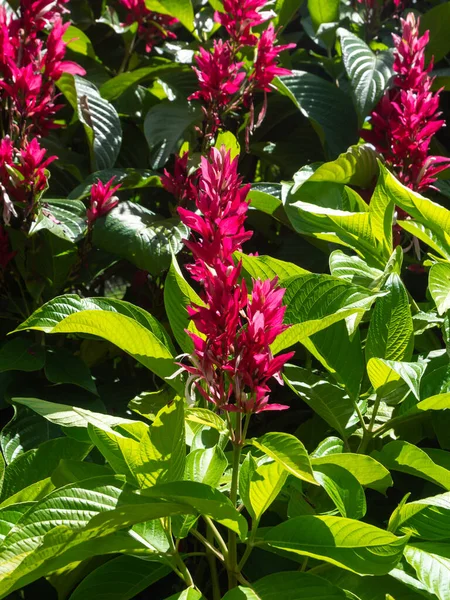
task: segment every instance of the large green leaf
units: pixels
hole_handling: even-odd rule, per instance
[[[433,59],[435,63],[439,62],[450,50],[450,41],[447,34],[446,24],[450,18],[450,6],[449,2],[443,2],[424,12],[420,20],[420,32],[430,31],[430,38],[425,50],[427,62]]]
[[[184,101],[177,101],[171,102],[167,101],[163,101],[150,109],[146,116],[144,124],[144,132],[150,149],[152,154],[151,164],[152,168],[160,168],[166,163],[170,155],[176,151],[178,143],[184,132],[201,118],[201,110],[197,104],[192,105]]]
[[[334,22],[339,22],[339,0],[308,0],[308,8],[314,28],[317,30],[321,24]]]
[[[377,288],[383,276],[383,272],[379,269],[369,266],[364,260],[357,256],[347,254],[340,250],[335,250],[330,254],[329,261],[331,275],[347,280],[351,283],[372,289]]]
[[[350,148],[333,161],[325,163],[317,168],[308,181],[311,182],[332,182],[353,185],[364,188],[370,186],[378,173],[377,153],[368,143],[350,147]]]
[[[393,528],[390,524],[390,531],[395,527],[395,531],[400,531],[405,534],[425,540],[450,540],[450,493],[446,493],[403,504],[395,512],[393,518]]]
[[[122,130],[120,120],[116,109],[106,100],[101,97],[96,86],[87,80],[76,75],[73,76],[76,99],[76,109],[80,120],[84,126],[91,150],[91,159],[93,170],[107,169],[114,166],[122,144]]]
[[[379,462],[370,456],[366,456],[361,454],[347,453],[333,453],[321,457],[313,458],[311,462],[314,470],[317,466],[334,465],[344,468],[354,475],[361,485],[378,491],[384,494],[387,488],[393,485],[392,479],[387,469]]]
[[[385,289],[389,291],[389,294],[378,299],[370,323],[366,344],[366,361],[373,357],[396,361],[407,361],[411,358],[413,346],[413,325],[407,292],[399,276],[393,273],[386,282]]]
[[[387,87],[392,74],[393,55],[387,51],[381,51],[376,55],[365,42],[352,33],[340,27],[338,33],[341,44],[344,65],[350,80],[359,117],[361,124],[378,102]]]
[[[426,368],[426,362],[416,362],[412,363],[406,362],[386,360],[379,358],[372,358],[368,361],[367,368],[368,375],[372,385],[377,392],[385,385],[392,382],[403,381],[418,400],[420,400],[420,382],[423,374]]]
[[[294,276],[283,281],[283,285],[286,289],[284,301],[287,306],[285,322],[293,325],[287,330],[281,334],[273,344],[273,351],[277,352],[307,338],[313,334],[324,329],[337,322],[353,315],[362,315],[364,311],[369,309],[377,295],[364,288],[355,286],[344,280],[325,275],[311,274],[307,274]],[[352,331],[354,331],[354,321]]]
[[[274,573],[252,583],[252,588],[244,587],[241,586],[226,593],[222,600],[277,600],[281,598],[285,600],[343,600],[347,597],[344,591],[333,585],[321,578],[309,573],[293,572],[286,571],[282,573]]]
[[[82,359],[63,348],[59,348],[57,351],[50,349],[47,350],[46,362],[44,371],[47,378],[50,382],[57,384],[73,384],[81,387],[94,394],[98,394],[95,382],[89,369]]]
[[[242,262],[243,274],[255,279],[273,279],[276,277],[281,281],[296,275],[307,275],[309,272],[295,264],[274,258],[270,256],[250,256],[236,252],[235,257]]]
[[[172,254],[177,254],[183,247],[182,239],[188,236],[188,230],[178,218],[163,219],[143,206],[132,202],[124,202],[109,212],[105,219],[98,220],[94,229],[93,241],[95,245],[104,250],[128,260],[141,269],[146,270],[156,276],[169,267]]]
[[[289,97],[304,115],[310,119],[318,132],[325,147],[327,154],[333,159],[342,152],[346,151],[348,147],[357,142],[358,136],[357,130],[358,124],[356,114],[346,94],[333,84],[318,76],[307,72],[294,70],[291,75],[283,76],[277,85],[280,92]]]
[[[145,0],[145,7],[149,10],[175,17],[192,33],[194,28],[194,13],[191,0]]]
[[[127,461],[133,473],[141,487],[148,487],[160,483],[181,479],[184,473],[186,450],[184,416],[184,399],[178,398],[161,409],[147,432],[141,439],[137,447],[133,447],[131,455],[127,457]]]
[[[319,482],[335,505],[341,516],[356,519],[360,519],[365,516],[367,507],[364,491],[357,479],[350,471],[341,466],[330,463],[314,466],[314,477]]]
[[[298,396],[308,404],[311,408],[343,437],[348,437],[349,433],[348,428],[355,423],[353,417],[355,410],[354,405],[345,390],[338,386],[332,384],[323,377],[316,375],[309,370],[293,365],[286,365],[283,371],[285,380],[288,384],[290,388],[294,390]]]
[[[6,536],[0,549],[0,598],[3,598],[13,591],[45,575],[70,563],[93,555],[124,550],[130,546],[129,537],[119,540],[119,545],[109,542],[110,534],[140,522],[176,514],[186,514],[194,510],[190,507],[176,502],[144,499],[125,488],[124,479],[116,476],[103,476],[74,483],[54,491],[30,508]],[[101,544],[105,536],[109,543]]]
[[[194,508],[199,514],[207,516],[235,532],[239,535],[241,539],[244,539],[247,532],[247,522],[243,516],[238,512],[227,497],[220,491],[202,483],[190,481],[174,481],[176,482],[157,484],[142,491],[142,497],[149,498],[163,498],[170,502],[181,502]]]
[[[0,349],[0,372],[13,370],[17,370],[26,372],[37,371],[43,368],[45,363],[45,349],[39,344],[33,343],[30,339],[19,337],[3,343]]]
[[[249,512],[252,518],[258,521],[275,499],[281,490],[286,480],[288,473],[282,464],[276,461],[272,462],[264,462],[258,466],[255,462],[250,453],[249,453],[241,466],[239,476],[239,492],[245,506]]]
[[[284,469],[296,477],[313,484],[317,484],[313,474],[311,465],[308,454],[304,446],[300,440],[291,434],[270,432],[261,437],[250,440],[250,443],[275,461],[281,464]]]
[[[430,293],[436,305],[439,315],[444,315],[450,308],[450,263],[439,263],[433,265],[430,270],[429,275],[429,287]]]
[[[288,520],[269,530],[264,539],[266,544],[275,548],[326,561],[345,569],[361,574],[381,575],[387,573],[396,566],[402,555],[407,539],[406,537],[399,538],[388,532],[367,524],[351,519],[327,516],[300,516]]]
[[[85,577],[70,596],[70,600],[87,600],[94,597],[98,600],[130,600],[151,585],[168,574],[172,570],[166,565],[150,562],[131,556],[124,555],[113,559],[92,571]]]
[[[434,542],[416,543],[406,546],[405,551],[405,557],[409,564],[415,569],[417,576],[431,594],[435,594],[440,600],[450,600],[450,589],[449,585],[450,575],[450,544]]]
[[[51,333],[83,333],[97,336],[114,344],[133,357],[160,377],[167,380],[176,390],[181,391],[183,387],[182,382],[177,378],[171,378],[177,370],[170,347],[166,345],[166,337],[161,331],[161,327],[153,317],[141,309],[136,308],[129,304],[116,301],[100,301],[100,305],[93,299],[80,300],[78,296],[63,296],[43,306],[21,325],[18,329],[35,329]],[[164,335],[164,341],[160,340]]]
[[[380,451],[375,451],[373,454],[374,458],[390,469],[410,474],[432,482],[446,490],[450,490],[450,471],[435,463],[424,451],[410,443],[400,440],[396,440],[389,443]]]
[[[193,350],[193,343],[190,337],[186,332],[186,329],[199,334],[193,321],[189,319],[186,307],[192,305],[200,306],[204,304],[196,292],[184,278],[175,256],[173,256],[171,265],[167,274],[164,287],[164,303],[167,315],[175,338],[183,351],[191,354]]]
[[[18,492],[29,486],[50,476],[58,464],[61,459],[73,458],[83,460],[91,449],[91,445],[66,437],[62,437],[42,443],[37,449],[32,449],[20,455],[7,466],[5,470],[3,485],[0,499],[3,502]]]
[[[79,242],[84,236],[87,228],[86,209],[85,205],[81,202],[75,199],[46,199],[41,205],[36,221],[32,224],[29,231],[29,235],[33,235],[42,230],[47,230],[58,237],[71,242]]]

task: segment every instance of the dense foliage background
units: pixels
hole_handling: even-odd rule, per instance
[[[449,141],[450,41],[450,1],[255,0],[60,0],[1,0],[0,15],[0,598],[221,600],[328,599],[389,600],[450,599],[450,228]],[[238,279],[226,289],[253,291],[254,306],[259,282],[276,278],[285,295],[273,301],[273,315],[267,312],[268,287],[260,296],[267,337],[257,346],[246,292],[235,319],[243,319],[241,344],[253,355],[244,366],[227,353],[234,375],[223,369],[228,404],[210,402],[218,388],[217,362],[207,374],[201,347],[187,332],[206,333],[214,318],[204,270],[197,278],[190,264],[211,265],[217,257]],[[202,235],[193,211],[201,212],[212,232],[224,219],[207,213],[199,189],[208,202],[234,203],[236,221],[223,225],[220,249],[199,258]],[[284,387],[272,377],[273,355],[296,351],[283,370]],[[185,308],[207,301],[206,326]],[[231,315],[235,300],[217,305],[220,318]],[[239,397],[236,382],[247,367],[244,391]],[[282,315],[289,329],[271,325]],[[279,403],[289,410],[267,411]]]

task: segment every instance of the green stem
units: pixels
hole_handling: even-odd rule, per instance
[[[171,524],[171,520],[169,517],[166,522],[166,526],[164,528],[169,545],[171,557],[173,561],[174,565],[173,564],[174,570],[177,574],[185,583],[189,587],[195,587],[194,582],[190,573],[184,562],[180,556],[178,551],[174,543],[172,533]]]
[[[219,580],[218,576],[217,567],[216,556],[212,552],[207,549],[207,553],[206,554],[211,576],[212,590],[213,596],[213,600],[220,600],[221,596]],[[214,541],[213,532],[211,528],[208,528],[207,533],[207,537],[209,542],[213,547]]]
[[[208,550],[216,556],[221,562],[225,562],[225,560],[222,554],[207,540],[204,536],[194,529],[192,529],[190,533],[200,541],[205,547]]]
[[[237,421],[233,444],[232,477],[230,492],[230,499],[235,508],[237,503],[238,484],[240,459],[243,442],[242,429],[242,417],[241,413],[237,413]],[[229,590],[237,586],[237,575],[239,572],[237,558],[237,537],[236,533],[230,530],[228,537],[228,556],[227,565]]]
[[[211,518],[204,516],[203,517],[208,527],[208,529],[216,540],[222,553],[225,560],[226,561],[228,557],[228,549],[226,544],[222,536],[217,528],[211,519]],[[207,539],[209,540],[209,536]]]
[[[254,543],[256,536],[257,531],[259,524],[259,520],[255,520],[252,524],[252,527],[249,538],[247,542],[247,546],[245,551],[239,563],[238,568],[240,572],[245,565],[254,547]]]
[[[367,428],[364,432],[362,440],[360,445],[356,453],[361,453],[365,452],[368,446],[374,435],[373,432],[373,428],[375,424],[376,418],[379,408],[381,401],[381,396],[377,395],[373,408],[370,422]]]

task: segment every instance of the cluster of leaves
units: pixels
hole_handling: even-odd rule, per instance
[[[179,354],[192,352],[187,305],[201,302],[183,267],[190,259],[182,241],[190,233],[176,215],[176,199],[161,187],[162,168],[172,169],[175,153],[188,149],[194,166],[200,153],[203,114],[198,102],[186,100],[199,88],[192,66],[195,52],[223,34],[213,12],[222,8],[219,0],[145,0],[147,9],[168,16],[176,36],[153,37],[151,49],[121,2],[74,0],[68,4],[72,24],[64,34],[69,58],[86,69],[86,76],[64,74],[59,80],[61,126],[41,142],[58,159],[50,165],[49,185],[28,227],[7,227],[12,260],[0,272],[0,420],[0,598],[123,599],[152,597],[185,600],[355,599],[360,600],[450,600],[450,214],[445,170],[428,198],[400,184],[371,146],[359,142],[361,128],[390,83],[392,74],[392,32],[399,32],[399,16],[408,3],[331,0],[277,0],[271,6],[280,42],[297,46],[282,62],[292,73],[274,80],[274,93],[254,97],[255,113],[266,117],[248,140],[248,116],[230,114],[213,142],[240,156],[240,173],[251,183],[249,220],[255,233],[240,256],[244,279],[277,277],[285,292],[286,322],[291,325],[272,345],[273,354],[293,348],[296,355],[284,370],[285,387],[274,389],[273,398],[292,408],[269,418],[264,414],[253,417],[237,464],[233,464],[231,431],[237,417],[216,411],[201,398],[193,407],[185,401],[186,375],[179,372]],[[414,11],[422,13],[421,28],[430,31],[429,58],[434,55],[434,88],[450,89],[450,39],[443,24],[450,22],[450,2],[414,2]],[[93,182],[111,180],[121,184],[119,205],[88,229],[86,211]],[[395,244],[392,225],[400,208],[408,216],[395,222],[402,230],[403,248]],[[445,156],[446,130],[436,137],[434,153]],[[238,568],[227,582],[234,546]],[[445,91],[441,99],[444,118],[449,116]],[[0,2],[11,13],[17,2]]]

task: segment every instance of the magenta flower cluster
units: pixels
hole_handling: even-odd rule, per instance
[[[197,64],[194,68],[199,84],[199,90],[192,94],[189,99],[202,101],[207,125],[206,135],[213,136],[222,123],[224,113],[237,110],[243,105],[250,109],[251,119],[249,127],[253,129],[253,95],[258,90],[269,92],[274,78],[279,75],[289,74],[290,70],[277,66],[278,56],[283,50],[294,48],[296,44],[276,45],[277,33],[272,22],[259,37],[253,33],[253,28],[269,20],[273,14],[269,11],[263,11],[267,0],[224,0],[223,5],[224,12],[215,12],[215,20],[225,28],[229,39],[214,41],[211,51],[202,47],[195,59]],[[252,50],[256,54],[250,67],[238,58]],[[264,108],[258,122],[264,117]]]
[[[146,51],[150,53],[155,45],[166,39],[176,39],[176,34],[170,29],[179,21],[172,17],[152,11],[147,8],[144,0],[119,0],[120,4],[127,10],[127,14],[125,22],[126,25],[138,24],[138,28],[137,33],[140,39],[144,40],[146,45]]]
[[[431,187],[436,180],[436,175],[450,165],[450,158],[430,155],[430,144],[433,137],[444,124],[444,120],[440,119],[439,102],[440,91],[432,92],[433,79],[430,75],[432,63],[425,67],[425,49],[430,37],[428,31],[420,37],[419,30],[419,20],[410,12],[405,20],[401,19],[402,29],[402,36],[394,35],[395,53],[394,69],[395,76],[392,88],[387,91],[371,116],[372,130],[363,130],[362,134],[365,140],[373,144],[384,157],[387,164],[404,184],[413,190],[421,192]]]
[[[69,24],[63,24],[62,18],[67,0],[21,0],[18,14],[9,15],[4,8],[0,7],[0,201],[3,224],[8,225],[12,218],[20,216],[24,222],[35,210],[38,199],[47,186],[46,168],[55,157],[45,157],[46,151],[40,146],[39,139],[55,127],[55,115],[60,107],[57,103],[56,81],[65,73],[83,75],[84,71],[78,64],[64,60],[67,45],[63,38]],[[2,258],[0,265],[4,270],[13,255],[8,249],[8,237],[5,228],[0,224],[0,239]],[[42,34],[46,29],[48,33],[46,40]]]
[[[242,263],[235,260],[233,256],[252,235],[244,226],[248,209],[247,197],[249,186],[243,186],[237,171],[238,158],[231,160],[230,153],[223,149],[212,148],[208,157],[202,157],[198,175],[194,211],[179,206],[178,211],[181,219],[193,232],[192,238],[184,242],[192,252],[195,262],[187,267],[193,279],[199,283],[202,290],[201,295],[204,305],[188,307],[189,315],[199,333],[188,332],[194,344],[191,364],[183,366],[191,375],[189,382],[208,400],[222,410],[249,413],[288,408],[283,405],[269,403],[269,381],[273,376],[281,383],[280,371],[287,360],[293,356],[292,352],[273,357],[270,347],[276,337],[288,327],[283,322],[285,307],[281,304],[285,290],[277,287],[277,279],[270,281],[252,280],[252,288],[249,293],[245,280],[241,278]],[[186,180],[184,173],[176,182],[176,177],[166,174],[164,181],[167,188],[178,189]]]

